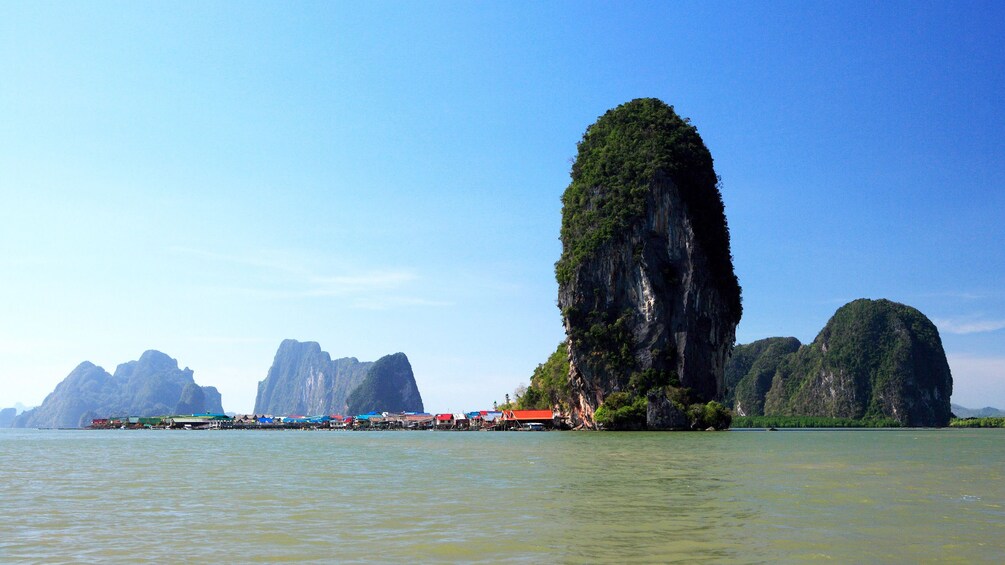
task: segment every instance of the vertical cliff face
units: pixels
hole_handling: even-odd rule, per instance
[[[358,414],[373,410],[388,411],[423,411],[423,405],[408,359],[403,352],[383,357],[376,362],[361,362],[354,358],[331,359],[328,353],[322,351],[318,343],[284,340],[280,346],[266,379],[260,382],[255,408],[256,413],[281,415]]]
[[[214,413],[222,413],[223,411],[220,394],[216,388],[211,386],[199,386],[193,383],[188,383],[182,389],[180,398],[172,413],[177,414]]]
[[[673,402],[665,402],[665,393],[688,402],[704,402],[719,398],[723,391],[723,374],[741,314],[740,289],[732,268],[727,225],[711,157],[694,127],[674,113],[673,108],[655,99],[639,99],[610,110],[585,132],[572,172],[572,182],[563,196],[562,257],[556,265],[560,305],[569,339],[570,383],[574,399],[573,418],[592,425],[595,412],[609,394],[623,392],[634,398],[650,397],[645,419],[653,427],[678,420]]]
[[[217,413],[217,414],[224,413],[224,409],[222,405],[222,395],[215,386],[202,386],[201,388],[204,400],[202,412]]]
[[[321,350],[317,342],[303,342],[287,339],[280,344],[273,363],[265,379],[259,383],[254,412],[282,415],[314,415],[345,412],[348,395],[363,381],[373,362],[360,362],[354,358],[344,358],[333,361],[328,353]]]

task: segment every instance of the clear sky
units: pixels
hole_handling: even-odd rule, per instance
[[[282,338],[316,341],[333,356],[371,360],[401,350],[408,355],[428,410],[483,409],[527,379],[563,338],[553,266],[559,255],[560,199],[581,134],[604,111],[636,97],[658,97],[694,121],[720,173],[744,307],[738,342],[785,334],[809,343],[839,306],[857,297],[886,298],[915,306],[937,323],[954,373],[954,403],[1005,406],[1005,5],[999,2],[170,2],[10,2],[0,3],[0,404],[38,404],[80,361],[89,360],[111,371],[150,348],[163,351],[194,370],[197,383],[219,387],[226,411],[248,412]]]

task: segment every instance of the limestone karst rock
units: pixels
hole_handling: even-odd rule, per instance
[[[764,414],[763,406],[765,396],[771,387],[773,378],[780,364],[791,354],[798,350],[801,345],[798,339],[791,337],[776,337],[759,340],[748,344],[735,346],[732,354],[726,366],[725,379],[727,391],[724,401],[739,416],[759,416]]]
[[[656,428],[679,419],[675,414],[663,413],[682,402],[705,402],[722,397],[724,372],[742,310],[739,285],[733,270],[726,219],[712,158],[694,127],[663,102],[652,98],[634,100],[607,112],[585,131],[571,174],[573,180],[562,197],[562,255],[556,266],[560,306],[569,340],[570,379],[574,423],[593,424],[595,412],[612,392],[625,392],[632,398],[650,398],[640,417]],[[653,396],[655,392],[673,397],[675,404]]]
[[[41,406],[18,415],[14,423],[14,427],[77,427],[88,424],[90,417],[129,416],[154,416],[175,414],[185,391],[200,402],[190,402],[184,407],[193,409],[188,413],[205,412],[223,412],[219,394],[214,387],[200,387],[195,384],[191,368],[180,369],[176,360],[156,350],[150,350],[143,353],[139,359],[119,365],[113,375],[108,374],[104,369],[86,361],[77,366],[46,398]]]
[[[15,408],[11,407],[9,408],[0,409],[0,428],[7,428],[12,427],[17,413]]]
[[[346,402],[349,395],[366,376],[372,362],[361,362],[354,358],[342,358],[334,360],[315,342],[303,342],[287,339],[280,344],[271,367],[265,379],[259,383],[254,413],[284,415],[315,415],[342,413],[347,409]]]
[[[316,342],[299,342],[288,338],[281,343],[266,379],[260,382],[255,408],[255,413],[282,415],[358,414],[373,410],[390,411],[422,411],[422,401],[408,360],[404,353],[385,356],[375,362],[361,362],[352,357],[333,360]]]
[[[411,366],[404,352],[379,358],[370,368],[366,377],[350,395],[347,400],[349,414],[361,414],[373,411],[406,412],[424,412],[423,403],[415,381]]]
[[[739,415],[794,416],[813,416],[859,419],[893,419],[906,426],[946,426],[951,415],[952,376],[937,328],[927,317],[915,308],[887,300],[858,299],[840,307],[811,344],[799,346],[793,344],[794,338],[772,338],[737,347],[727,373],[733,375],[743,373],[736,385],[733,408]]]

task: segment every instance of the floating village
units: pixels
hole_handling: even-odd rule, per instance
[[[151,417],[116,417],[93,419],[88,429],[160,429],[205,430],[350,430],[358,431],[381,430],[498,431],[541,431],[571,428],[566,416],[551,410],[493,410],[462,413],[413,413],[371,412],[354,416],[332,415],[313,416],[229,415],[212,413]]]

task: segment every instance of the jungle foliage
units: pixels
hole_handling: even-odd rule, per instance
[[[895,417],[904,426],[945,426],[949,423],[952,377],[936,326],[920,312],[912,307],[886,300],[858,299],[839,308],[811,344],[802,346],[793,338],[772,338],[737,347],[726,369],[727,399],[747,416],[778,416],[839,418],[870,423]]]
[[[647,398],[643,396],[638,396],[625,392],[615,392],[610,394],[595,412],[594,417],[597,424],[608,430],[643,430],[646,426]]]
[[[1005,417],[973,417],[969,418],[958,418],[952,419],[949,423],[949,427],[964,428],[1005,428]]]
[[[608,242],[631,232],[632,225],[645,214],[646,202],[657,182],[669,181],[676,185],[691,217],[696,239],[709,256],[709,266],[713,276],[722,285],[736,289],[723,296],[736,296],[736,301],[731,305],[738,318],[741,311],[739,285],[733,271],[729,247],[729,233],[712,158],[695,127],[675,113],[674,108],[655,98],[641,98],[621,105],[607,112],[588,128],[578,146],[578,153],[571,171],[572,181],[562,196],[563,205],[561,235],[563,253],[556,265],[556,278],[561,285],[569,282],[577,266]]]
[[[569,385],[569,371],[568,348],[567,342],[562,342],[546,362],[537,366],[530,379],[530,383],[523,395],[516,399],[517,409],[551,409],[558,406],[562,412],[568,412],[571,407],[571,393]]]
[[[897,420],[890,418],[860,419],[819,417],[810,416],[733,416],[732,428],[889,428],[902,427]]]

